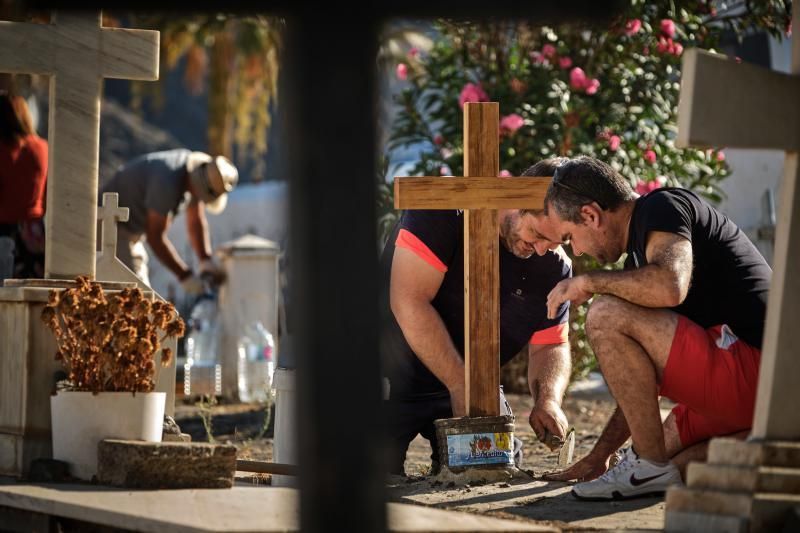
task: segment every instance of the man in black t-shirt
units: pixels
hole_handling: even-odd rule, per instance
[[[387,242],[381,258],[384,283],[382,307],[385,311],[381,350],[388,389],[386,400],[391,457],[390,473],[403,474],[406,449],[418,433],[431,442],[433,471],[438,470],[439,462],[434,419],[465,416],[464,325],[464,271],[463,212],[448,210],[410,210],[403,213]],[[538,437],[543,440],[547,432],[562,439],[566,437],[567,421],[561,406],[571,369],[568,339],[568,302],[562,302],[551,318],[547,318],[546,296],[558,282],[571,276],[571,263],[558,247],[539,240],[532,233],[532,220],[544,214],[517,210],[499,210],[500,234],[500,364],[506,363],[523,350],[529,353],[529,385],[535,402],[529,420]],[[552,161],[543,161],[526,171],[526,175],[550,176],[555,166]]]
[[[710,437],[746,433],[752,424],[768,289],[772,272],[763,257],[735,224],[691,191],[678,188],[659,189],[638,198],[626,180],[607,164],[592,158],[583,157],[565,162],[557,168],[545,202],[546,217],[537,223],[537,233],[554,243],[569,243],[577,256],[586,253],[605,263],[614,263],[627,252],[624,271],[594,271],[559,283],[548,296],[548,311],[551,315],[563,301],[581,304],[597,293],[587,315],[586,332],[618,407],[591,453],[572,467],[549,478],[559,480],[578,480],[572,491],[577,498],[595,500],[635,497],[664,491],[667,486],[681,482],[681,471],[690,460],[704,459]],[[667,396],[678,404],[662,424],[657,396]],[[619,464],[608,470],[611,456],[630,436],[634,445],[618,454]]]

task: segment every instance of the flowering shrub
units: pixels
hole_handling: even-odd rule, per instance
[[[71,390],[96,392],[109,391],[152,392],[155,386],[156,354],[161,350],[160,363],[164,366],[168,365],[173,355],[169,348],[161,348],[161,343],[168,337],[181,337],[185,331],[184,322],[180,319],[171,303],[148,300],[139,288],[125,289],[107,299],[100,284],[80,275],[76,280],[77,287],[63,290],[50,290],[48,304],[44,307],[41,319],[55,334],[58,346],[56,359],[61,361],[68,375]]]
[[[388,151],[413,144],[421,149],[421,155],[410,173],[424,175],[463,174],[462,108],[465,102],[497,101],[500,107],[500,158],[503,175],[518,175],[535,162],[547,157],[589,155],[608,162],[642,192],[666,185],[690,188],[714,202],[722,198],[718,183],[731,173],[720,150],[678,149],[675,144],[681,57],[687,46],[714,50],[724,29],[729,28],[739,33],[754,26],[781,37],[789,28],[788,6],[782,1],[746,2],[744,8],[717,13],[713,2],[680,0],[631,1],[629,8],[606,26],[533,27],[521,22],[496,22],[477,24],[437,22],[433,48],[402,57],[404,88],[395,98],[400,111],[393,122]],[[586,308],[573,309],[573,345],[578,373],[590,368],[593,359],[581,331]],[[588,257],[575,258],[576,273],[595,266]]]

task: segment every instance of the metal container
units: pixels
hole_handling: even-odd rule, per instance
[[[506,415],[489,417],[466,417],[435,420],[435,424],[441,464],[448,467],[451,472],[458,473],[473,467],[502,469],[514,466],[513,451],[514,417]]]

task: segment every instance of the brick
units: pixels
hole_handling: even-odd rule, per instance
[[[723,465],[699,463],[693,463],[688,466],[687,479],[687,487],[695,489],[707,489],[731,492],[760,493],[777,493],[800,494],[800,469],[796,468],[740,466]]]
[[[665,515],[665,525],[664,530],[668,532],[687,532],[696,531],[720,533],[747,533],[749,524],[749,519],[735,516],[701,513],[677,511],[668,511]]]
[[[120,487],[150,489],[207,488],[229,488],[233,486],[236,463],[236,448],[231,445],[196,443],[165,442],[157,443],[106,439],[98,444],[98,481],[102,484]]]
[[[708,463],[745,466],[769,466],[793,468],[800,468],[800,442],[788,441],[746,441],[728,438],[717,438],[711,440],[708,455]]]
[[[666,503],[666,513],[680,512],[713,515],[724,515],[749,519],[749,526],[751,531],[767,531],[780,530],[782,525],[790,518],[796,507],[800,506],[800,494],[752,494],[728,493],[719,491],[694,489],[679,487],[674,487],[667,490]]]

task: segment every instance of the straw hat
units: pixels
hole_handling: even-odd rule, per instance
[[[199,201],[204,203],[208,212],[212,214],[218,214],[223,211],[227,203],[227,193],[234,189],[238,181],[238,171],[231,161],[222,155],[214,157],[202,152],[192,152],[187,162],[187,168],[193,191]]]

